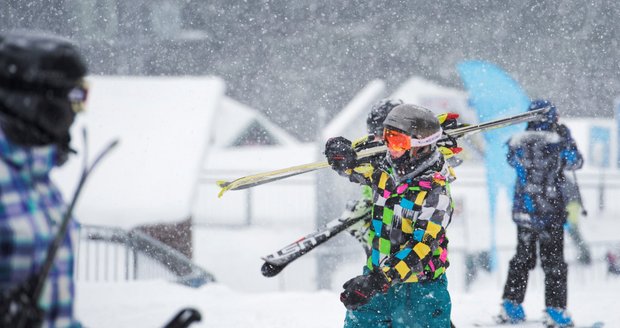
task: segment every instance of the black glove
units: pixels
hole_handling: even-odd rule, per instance
[[[467,125],[462,123],[457,120],[460,117],[459,114],[455,113],[448,112],[439,116],[438,118],[440,121],[441,126],[443,130],[449,130],[467,126]]]
[[[565,125],[559,124],[555,127],[556,134],[557,133],[560,137],[560,144],[563,149],[570,151],[577,152],[577,150],[575,142],[571,135],[570,131]]]
[[[340,295],[340,300],[348,310],[353,310],[365,304],[376,294],[380,292],[385,293],[390,288],[390,284],[385,276],[382,272],[374,272],[374,271],[369,274],[355,277],[347,281],[343,286],[344,290]]]
[[[443,114],[438,115],[438,119],[442,128],[443,132],[442,138],[436,144],[441,147],[452,148],[457,148],[458,144],[456,138],[449,136],[446,131],[464,127],[469,125],[458,121],[459,115],[460,114],[448,112]]]
[[[328,162],[333,169],[337,171],[344,171],[348,169],[352,169],[357,166],[357,156],[356,152],[352,149],[352,145],[351,141],[343,137],[334,137],[336,138],[331,138],[326,142],[325,149],[325,154]]]

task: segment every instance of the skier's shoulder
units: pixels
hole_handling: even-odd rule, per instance
[[[445,188],[449,183],[453,181],[455,177],[454,178],[453,172],[447,171],[435,171],[425,175],[421,176],[417,179],[417,184],[424,189],[428,190],[441,189]]]
[[[436,185],[443,186],[447,183],[453,181],[456,177],[455,173],[447,159],[445,159],[441,153],[437,152],[437,155],[433,156],[434,159],[429,164],[428,169],[424,172],[423,177],[427,180],[431,182]]]
[[[513,148],[526,146],[537,145],[541,145],[553,143],[557,143],[561,141],[559,134],[553,131],[531,131],[527,130],[515,134],[507,141],[508,145]]]
[[[412,179],[413,183],[414,184],[420,187],[420,190],[430,191],[435,190],[439,191],[445,188],[451,182],[455,179],[455,175],[453,170],[445,163],[438,168],[440,169],[432,169],[428,170]]]

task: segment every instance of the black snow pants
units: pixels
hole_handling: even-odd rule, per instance
[[[518,243],[515,256],[510,260],[509,269],[502,299],[507,299],[521,304],[525,296],[529,275],[529,271],[535,268],[536,264],[537,245],[539,246],[541,263],[545,276],[545,306],[565,309],[567,302],[567,265],[564,259],[564,231],[562,225],[557,224],[540,230],[533,230],[529,228],[519,226],[517,232]]]

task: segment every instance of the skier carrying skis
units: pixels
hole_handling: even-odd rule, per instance
[[[67,40],[52,35],[22,31],[0,33],[0,326],[13,326],[17,323],[6,321],[25,317],[26,327],[80,327],[73,314],[74,285],[73,278],[73,251],[69,233],[67,233],[55,259],[54,266],[47,277],[40,299],[15,299],[29,294],[34,284],[33,278],[40,271],[50,245],[54,239],[66,208],[58,188],[50,180],[50,170],[63,164],[71,151],[69,130],[77,113],[83,109],[87,91],[82,81],[87,70],[86,65],[75,46]]]
[[[371,249],[363,275],[352,278],[344,284],[340,299],[348,310],[344,327],[410,327],[421,325],[432,327],[450,327],[451,304],[445,271],[448,266],[446,229],[451,220],[453,206],[448,184],[454,179],[453,172],[446,163],[436,144],[442,136],[442,129],[438,118],[429,110],[416,105],[404,104],[395,107],[388,115],[384,123],[384,140],[388,148],[388,154],[374,168],[364,164],[360,167],[350,141],[342,137],[333,138],[327,141],[325,155],[332,168],[341,174],[347,175],[351,181],[370,186],[373,191],[372,219],[369,234]]]
[[[383,124],[390,111],[395,107],[404,103],[399,99],[394,99],[384,98],[375,103],[372,107],[367,118],[367,135],[352,142],[352,148],[358,153],[364,150],[379,146],[384,145],[383,134]],[[371,249],[368,243],[368,233],[371,220],[369,214],[367,218],[346,229],[354,238],[360,242],[368,257],[371,253]],[[453,128],[457,127],[457,122],[458,114],[452,113],[445,113],[438,116],[442,128]],[[376,167],[385,157],[386,153],[379,153],[379,154],[365,158],[363,164],[358,160],[358,170],[361,170],[360,166]],[[461,164],[462,160],[453,155],[454,148],[439,147],[451,167],[455,167]],[[362,195],[358,202],[372,202],[372,188],[367,185],[362,185]]]
[[[498,321],[512,324],[523,322],[526,318],[522,305],[526,290],[529,273],[536,265],[536,253],[539,246],[542,267],[545,274],[545,304],[544,319],[546,327],[573,327],[572,319],[566,310],[567,302],[567,265],[564,259],[564,225],[567,217],[565,199],[562,186],[565,182],[564,170],[577,170],[582,167],[583,159],[568,128],[558,122],[557,109],[547,100],[535,100],[530,104],[529,111],[549,107],[547,114],[542,120],[529,122],[525,131],[512,137],[508,142],[509,150],[507,156],[508,163],[516,169],[517,175],[513,206],[513,219],[517,225],[517,252],[510,262]]]

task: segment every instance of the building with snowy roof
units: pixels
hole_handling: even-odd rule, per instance
[[[210,149],[237,148],[250,145],[291,146],[299,144],[293,137],[267,119],[263,114],[225,96],[225,82],[218,77],[115,77],[94,76],[87,78],[91,88],[86,112],[78,116],[72,130],[73,139],[72,146],[78,151],[78,155],[53,174],[67,198],[76,184],[81,167],[83,148],[80,129],[87,127],[89,150],[91,157],[108,142],[116,137],[120,143],[99,166],[90,179],[76,209],[76,215],[83,222],[128,227],[146,223],[177,221],[191,216],[192,202],[195,198],[196,186],[203,162]]]

